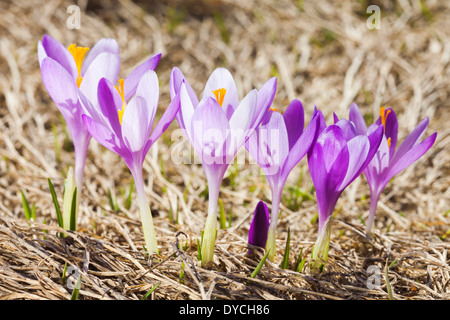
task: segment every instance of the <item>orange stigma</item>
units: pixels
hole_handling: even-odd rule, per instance
[[[390,148],[391,144],[391,140],[390,136],[387,140],[388,147]]]
[[[387,110],[386,112],[385,107],[381,107],[380,110],[381,121],[383,125],[384,128],[386,124],[386,120],[391,111],[392,110]]]
[[[275,108],[269,108],[270,111],[279,112],[281,115],[281,112],[277,110],[279,109]]]
[[[74,59],[78,72],[77,82],[77,86],[80,87],[82,81],[81,72],[81,68],[82,62],[86,53],[89,49],[88,47],[77,47],[76,44],[71,44],[67,49],[72,55]]]
[[[226,93],[226,89],[222,88],[216,90],[212,90],[215,96],[217,101],[222,108],[223,101]]]
[[[123,115],[126,105],[124,94],[124,79],[121,79],[117,82],[119,82],[119,85],[115,87],[119,93],[122,99],[123,105],[122,104],[122,109],[118,110],[118,115],[120,124],[122,124],[122,119]]]

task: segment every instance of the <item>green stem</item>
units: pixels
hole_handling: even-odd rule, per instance
[[[158,253],[158,249],[155,230],[154,229],[153,221],[151,212],[150,207],[147,201],[145,193],[144,183],[142,175],[142,169],[137,167],[133,176],[137,193],[141,220],[146,247],[146,250],[151,253]]]
[[[318,239],[317,239],[312,252],[311,270],[315,273],[319,273],[322,271],[323,267],[327,261],[330,242],[331,230],[331,216],[325,222],[319,235]]]

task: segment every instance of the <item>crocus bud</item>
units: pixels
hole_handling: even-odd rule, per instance
[[[253,218],[250,227],[249,231],[248,242],[250,245],[264,248],[266,245],[270,221],[269,216],[269,211],[267,205],[263,201],[259,201],[254,212]],[[253,250],[249,248],[248,254],[251,255],[253,254]]]

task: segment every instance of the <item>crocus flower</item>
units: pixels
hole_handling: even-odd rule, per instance
[[[364,171],[365,176],[369,185],[370,192],[371,193],[369,215],[366,227],[366,234],[369,238],[374,221],[379,198],[383,190],[389,181],[396,175],[411,165],[427,152],[435,142],[437,132],[435,132],[419,143],[419,141],[427,129],[429,122],[428,117],[422,120],[414,129],[403,141],[397,149],[398,122],[395,112],[390,108],[387,109],[383,107],[380,110],[380,117],[377,119],[376,124],[381,124],[384,128],[383,138],[378,150],[372,160]],[[357,134],[365,134],[368,130],[363,117],[357,105],[351,104],[349,118],[355,125]]]
[[[230,72],[224,68],[219,68],[214,71],[209,78],[204,89],[202,99],[199,101],[194,91],[182,73],[178,68],[174,68],[171,74],[170,83],[170,91],[172,99],[179,94],[180,110],[177,116],[177,121],[200,158],[205,172],[209,190],[208,214],[205,225],[201,247],[202,265],[212,264],[215,245],[216,233],[218,197],[221,183],[227,167],[238,151],[260,123],[264,115],[268,110],[274,98],[276,87],[276,78],[271,78],[258,90],[251,90],[240,102],[235,82]]]
[[[267,205],[263,201],[259,201],[256,207],[254,212],[252,221],[250,225],[248,239],[248,243],[253,246],[260,247],[264,248],[266,244],[267,240],[268,233],[270,220],[269,215],[269,211]],[[253,254],[253,250],[249,248],[248,254],[251,255]]]
[[[154,253],[158,251],[157,244],[150,208],[146,200],[142,170],[143,163],[148,150],[167,128],[175,117],[179,107],[177,96],[168,107],[152,131],[159,98],[159,88],[158,79],[154,71],[148,70],[141,78],[137,85],[135,96],[128,101],[125,94],[124,80],[119,81],[119,86],[115,87],[110,81],[104,78],[99,81],[98,94],[99,109],[95,114],[82,116],[84,122],[88,131],[100,144],[121,156],[129,168],[134,179],[139,203],[141,219],[147,251]]]
[[[114,83],[117,81],[120,67],[119,47],[115,39],[102,39],[97,42],[86,57],[89,47],[79,47],[73,43],[67,48],[49,35],[45,35],[42,40],[38,42],[38,57],[44,86],[64,117],[70,132],[73,141],[75,153],[75,172],[74,176],[77,189],[77,204],[81,191],[87,150],[91,136],[85,127],[81,117],[83,113],[91,113],[98,108],[97,97],[97,90],[99,79],[105,78]],[[155,68],[159,61],[160,53],[152,57],[142,64],[131,74],[125,80],[127,90],[126,95],[127,99],[134,94],[139,79],[146,70]],[[68,229],[69,218],[63,220]],[[84,98],[84,103],[80,102],[80,97]]]
[[[246,143],[246,147],[250,154],[256,161],[262,169],[270,185],[272,196],[272,207],[270,225],[266,250],[270,252],[268,256],[271,261],[274,258],[276,246],[276,228],[278,219],[280,202],[283,189],[289,174],[296,165],[308,152],[315,141],[319,127],[319,111],[315,112],[308,126],[304,130],[304,110],[300,100],[293,100],[289,105],[283,115],[275,109],[271,109],[263,119],[261,124]]]
[[[328,126],[320,133],[314,146],[308,155],[308,163],[311,176],[315,187],[317,200],[319,228],[319,236],[313,249],[312,256],[312,269],[316,270],[327,260],[330,237],[331,225],[330,223],[332,214],[339,198],[344,189],[360,175],[372,159],[379,147],[383,133],[383,129],[382,125],[375,125],[371,126],[366,134],[356,135],[353,123],[345,119],[339,121],[335,124]],[[323,117],[321,120],[324,123]]]
[[[49,94],[61,112],[65,119],[74,143],[75,157],[75,173],[74,177],[77,188],[77,205],[82,185],[86,155],[89,143],[91,137],[83,124],[81,117],[83,110],[78,95],[79,89],[89,97],[96,96],[96,90],[99,79],[104,76],[114,82],[117,78],[120,66],[119,49],[115,39],[101,39],[92,49],[89,55],[84,60],[88,47],[78,47],[73,43],[67,48],[49,35],[45,35],[42,40],[38,42],[38,56],[43,82]],[[67,212],[63,212],[64,216],[63,222],[66,229],[69,229],[70,220]]]

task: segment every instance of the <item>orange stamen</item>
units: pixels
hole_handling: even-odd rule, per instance
[[[120,79],[118,82],[119,82],[119,85],[115,87],[119,93],[123,102],[122,109],[118,110],[118,115],[120,124],[122,124],[122,119],[123,115],[126,105],[126,103],[124,95],[124,79]]]
[[[83,78],[81,76],[81,68],[82,62],[86,53],[89,49],[88,47],[77,47],[76,44],[71,44],[67,49],[72,55],[75,61],[76,66],[78,71],[77,84],[78,87],[80,87]]]
[[[216,98],[216,99],[220,106],[222,106],[225,94],[226,94],[226,89],[222,88],[216,90],[212,90]]]
[[[269,108],[270,111],[279,112],[281,115],[281,112],[277,110],[279,109],[275,108]]]
[[[387,141],[388,146],[390,149],[391,143],[391,138],[388,138]]]

